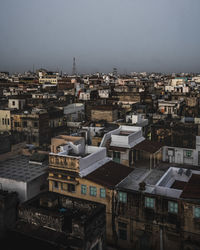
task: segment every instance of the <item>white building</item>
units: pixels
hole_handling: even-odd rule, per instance
[[[163,149],[163,161],[166,162],[178,164],[185,164],[189,165],[200,166],[200,136],[196,136],[196,148],[194,149],[185,148],[173,147],[164,146]]]
[[[26,101],[25,99],[21,98],[10,98],[8,102],[8,107],[12,109],[15,109],[20,110],[24,108]]]
[[[106,148],[102,147],[89,146],[85,145],[85,141],[83,137],[77,137],[62,135],[61,135],[54,138],[52,138],[51,147],[51,153],[49,154],[49,158],[50,164],[55,161],[54,160],[54,156],[62,157],[65,162],[70,158],[71,160],[74,159],[78,161],[79,170],[79,174],[81,178],[87,175],[97,169],[101,166],[110,161],[111,161],[111,158],[107,157]]]
[[[99,97],[102,98],[109,98],[111,91],[110,89],[100,89],[102,90],[98,90]]]
[[[17,156],[17,157],[10,159],[4,161],[0,163],[0,185],[2,189],[10,191],[16,191],[18,194],[20,201],[23,202],[30,199],[38,194],[42,191],[44,190],[44,185],[47,178],[47,171],[48,165],[34,162],[29,162],[29,157],[25,156]]]
[[[164,100],[158,100],[158,109],[161,113],[166,114],[178,115],[177,114],[178,110],[182,104],[184,102],[181,100],[166,101]]]
[[[126,122],[129,122],[135,125],[143,127],[144,126],[148,125],[148,119],[145,119],[143,115],[141,114],[129,114],[131,115],[126,115]]]

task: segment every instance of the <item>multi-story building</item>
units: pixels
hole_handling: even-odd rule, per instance
[[[49,155],[49,191],[55,192],[60,194],[98,202],[106,205],[106,218],[107,238],[109,242],[114,240],[113,237],[113,215],[114,211],[112,209],[115,193],[115,186],[119,183],[133,171],[132,169],[112,161],[106,155],[106,149],[102,147],[85,146],[84,138],[80,137],[63,136],[58,136],[52,139],[51,152]]]
[[[118,186],[118,200],[115,204],[116,215],[115,220],[116,231],[118,232],[117,244],[123,246],[127,249],[173,249],[200,249],[200,237],[199,222],[200,218],[199,187],[200,172],[193,170],[180,168],[170,167],[166,172],[161,170],[156,169],[149,171],[142,169],[138,169],[134,171],[123,181]],[[123,199],[119,200],[121,196]]]
[[[133,150],[134,152],[134,147],[145,139],[142,134],[142,128],[140,127],[128,126],[120,126],[120,127],[107,133],[104,135],[102,140],[100,146],[106,146],[108,150],[108,154],[111,158],[112,156],[113,161],[120,163],[127,166],[132,166],[133,168],[135,156]]]
[[[13,109],[22,110],[24,107],[26,103],[26,98],[22,96],[17,96],[15,97],[13,96],[9,98],[8,104],[8,108]]]
[[[25,249],[29,248],[59,250],[57,249],[92,250],[102,250],[106,249],[105,206],[101,204],[58,194],[50,192],[45,192],[24,203],[19,206],[17,223],[14,229],[9,231],[4,241],[9,250],[12,248],[14,243],[16,248]],[[10,240],[12,243],[12,247],[10,242]]]
[[[30,113],[29,111],[25,111],[22,113],[14,113],[12,116],[12,130],[15,131],[19,132],[27,143],[28,144],[32,144],[36,146],[41,146],[41,145],[49,143],[50,139],[50,138],[49,115],[47,111],[42,109],[33,109]]]
[[[7,132],[11,131],[11,113],[10,109],[1,109],[0,112],[0,131],[2,132],[7,131]]]
[[[108,122],[112,122],[118,120],[118,108],[116,106],[106,105],[98,105],[100,106],[96,106],[92,107],[91,112],[91,120],[93,121],[106,120]]]

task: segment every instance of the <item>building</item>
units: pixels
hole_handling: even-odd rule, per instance
[[[91,120],[94,121],[104,120],[108,122],[112,122],[118,120],[118,108],[116,106],[108,105],[98,105],[100,106],[96,106],[92,107],[91,112]]]
[[[0,185],[1,189],[10,191],[11,192],[17,192],[20,202],[22,202],[30,199],[41,192],[45,190],[46,187],[47,171],[48,166],[46,162],[41,163],[41,159],[37,159],[33,158],[33,161],[30,161],[31,157],[19,155],[4,161],[0,162]]]
[[[4,110],[0,110],[0,132],[6,131],[10,131],[11,129],[11,111],[8,109],[2,109]]]
[[[47,111],[43,109],[34,109],[31,111],[25,111],[22,113],[13,113],[12,118],[12,130],[15,131],[19,132],[27,143],[28,144],[32,144],[38,147],[38,146],[42,146],[44,144],[48,144],[50,140],[50,132],[49,119],[49,115]]]
[[[25,249],[29,248],[57,250],[57,249],[96,250],[96,249],[101,250],[106,249],[105,220],[105,206],[101,204],[74,198],[50,192],[46,192],[20,205],[18,213],[19,215],[15,228],[11,231],[10,231],[8,236],[16,246],[21,249]]]
[[[17,211],[18,197],[16,192],[9,192],[1,189],[3,188],[1,186],[0,193],[0,237],[1,241],[2,239],[6,235],[7,231],[13,228],[14,228],[17,217]]]
[[[108,151],[108,156],[112,157],[113,161],[120,163],[129,167],[133,167],[134,165],[134,161],[135,157],[134,152],[133,152],[136,145],[144,140],[144,138],[142,134],[142,127],[126,126],[123,125],[118,128],[109,132],[104,135],[102,140],[100,146],[106,146]]]
[[[176,100],[172,101],[158,100],[158,110],[162,113],[168,115],[168,114],[172,115],[176,115],[180,113],[179,112],[181,107],[182,104],[183,106],[183,101],[180,101]]]
[[[163,147],[163,155],[162,160],[165,162],[180,164],[192,165],[196,166],[200,166],[200,137],[198,136],[196,136],[196,146],[193,150],[193,148],[189,148],[173,147],[167,146]]]
[[[123,181],[118,186],[118,199],[115,204],[116,217],[115,219],[116,230],[118,233],[117,244],[127,249],[175,249],[200,249],[200,238],[199,217],[200,219],[199,186],[200,172],[194,170],[171,167],[166,171],[156,169],[149,171],[142,169],[136,169]]]
[[[23,110],[24,107],[26,103],[26,98],[25,98],[21,96],[22,97],[18,96],[15,97],[13,96],[9,98],[8,103],[8,108],[12,109]]]
[[[85,146],[84,138],[80,137],[58,136],[52,139],[51,152],[49,155],[49,191],[69,196],[83,199],[101,203],[106,206],[106,218],[107,238],[109,242],[114,242],[113,233],[113,212],[112,207],[114,202],[113,198],[115,194],[115,186],[118,184],[134,170],[118,163],[116,163],[106,156],[106,149],[103,147]]]

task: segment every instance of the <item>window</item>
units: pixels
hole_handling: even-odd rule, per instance
[[[123,192],[119,192],[119,201],[125,203],[127,203],[127,193]]]
[[[145,197],[145,207],[148,208],[153,208],[154,210],[155,204],[155,199],[150,197]]]
[[[96,196],[97,192],[97,191],[96,187],[90,186],[90,195],[92,196]]]
[[[9,125],[9,117],[7,120],[7,124]]]
[[[12,105],[15,106],[15,101],[12,101]]]
[[[178,213],[178,203],[176,202],[168,201],[168,212],[173,213]]]
[[[105,198],[106,196],[106,190],[104,188],[100,188],[100,196],[101,198]]]
[[[34,128],[37,128],[38,126],[38,122],[34,122]]]
[[[114,161],[118,163],[120,163],[120,152],[113,151],[113,161]]]
[[[87,191],[87,186],[82,184],[81,187],[81,194],[82,194],[86,195]]]
[[[27,127],[27,121],[24,121],[23,123],[23,127]]]
[[[195,207],[194,210],[194,217],[196,218],[200,218],[200,207]]]
[[[119,239],[123,240],[127,240],[127,224],[123,222],[118,222],[118,231]]]
[[[61,184],[61,189],[65,191],[68,191],[68,184],[64,183]]]
[[[185,150],[184,153],[185,157],[189,157],[188,158],[192,157],[192,151],[190,150]]]
[[[68,184],[68,192],[75,192],[75,185],[73,184]]]
[[[58,182],[56,181],[53,182],[54,188],[58,189]]]
[[[4,125],[4,118],[2,118],[2,125]]]

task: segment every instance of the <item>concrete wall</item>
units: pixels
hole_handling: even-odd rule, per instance
[[[16,192],[17,192],[20,200],[22,202],[27,200],[27,184],[24,182],[8,179],[4,178],[0,178],[0,184],[2,185],[2,189],[5,190]]]
[[[26,101],[24,100],[26,99],[9,99],[8,106],[10,108],[19,109],[17,110],[22,109],[23,109],[24,106]]]
[[[169,147],[165,146],[164,148],[163,146],[163,153],[162,160],[165,162],[167,162],[179,164],[186,164],[191,165],[198,166],[198,153],[199,151],[195,149],[182,148],[174,147]],[[190,151],[192,152],[191,157],[186,157],[186,155],[185,151]],[[171,155],[170,150],[171,148],[173,151],[173,155]]]
[[[0,131],[7,131],[11,130],[11,117],[10,110],[0,110]]]
[[[85,157],[80,159],[79,161],[79,165],[80,171],[84,169],[101,160],[105,158],[106,158],[106,148],[102,148],[101,146],[101,148],[90,146],[86,146],[86,152],[90,153],[91,154]]]
[[[44,191],[43,188],[43,187],[47,180],[47,174],[42,174],[44,175],[39,176],[31,181],[27,183],[27,200],[28,200],[39,194],[40,192]]]

